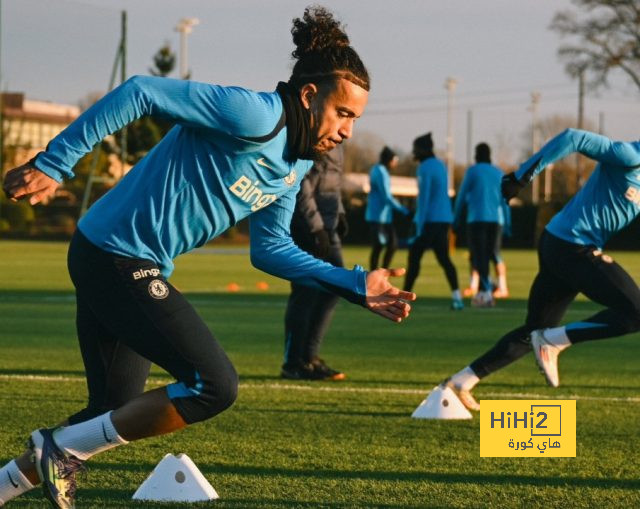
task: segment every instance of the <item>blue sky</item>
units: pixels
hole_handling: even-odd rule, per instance
[[[446,119],[446,92],[443,86],[448,75],[458,80],[454,121],[457,161],[467,161],[467,111],[472,110],[472,142],[488,141],[504,162],[514,163],[521,157],[525,142],[524,133],[532,118],[527,108],[532,90],[541,92],[540,117],[557,114],[574,116],[577,109],[577,84],[566,75],[555,53],[562,40],[547,28],[556,10],[572,7],[568,0],[386,0],[327,0],[323,2],[345,22],[352,41],[371,73],[373,86],[368,109],[357,125],[357,133],[371,133],[373,145],[384,142],[407,152],[415,136],[432,130],[437,148],[445,147]],[[128,10],[128,74],[147,74],[155,52],[167,40],[178,53],[178,35],[173,29],[181,17],[197,17],[201,21],[189,37],[189,65],[196,80],[261,90],[273,90],[277,81],[288,78],[291,66],[290,53],[293,48],[289,31],[292,18],[301,14],[308,0],[2,0],[2,89],[26,92],[30,98],[75,104],[90,92],[106,90],[118,41],[121,9]],[[602,112],[606,134],[617,139],[638,139],[637,119],[640,113],[639,92],[619,73],[610,88],[586,97],[586,118],[596,126]]]

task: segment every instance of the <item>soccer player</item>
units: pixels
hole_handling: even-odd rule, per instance
[[[448,195],[447,172],[445,165],[435,155],[433,151],[433,141],[430,132],[415,139],[413,143],[413,155],[419,162],[417,174],[419,192],[417,202],[417,209],[413,220],[416,226],[417,235],[409,249],[408,264],[404,287],[404,291],[411,291],[420,271],[420,263],[425,250],[432,249],[447,278],[452,294],[451,309],[460,310],[464,308],[459,288],[457,273],[449,254],[449,234],[453,217],[451,202]]]
[[[539,270],[530,291],[525,324],[505,334],[491,349],[443,383],[453,388],[467,408],[478,410],[479,405],[470,392],[479,380],[515,361],[533,349],[538,366],[551,387],[559,387],[558,355],[573,344],[628,334],[640,330],[640,290],[628,273],[602,250],[611,236],[631,223],[640,213],[640,142],[618,142],[587,131],[568,129],[552,139],[515,172],[505,176],[502,181],[502,195],[508,200],[515,196],[549,164],[576,152],[599,162],[584,186],[548,224],[538,242]],[[560,326],[563,314],[579,292],[606,308],[587,318]]]
[[[479,143],[475,149],[475,164],[468,168],[458,192],[454,210],[454,224],[456,229],[461,226],[466,213],[467,232],[472,268],[478,275],[479,290],[472,299],[472,307],[494,307],[493,290],[489,272],[490,260],[494,260],[499,276],[501,295],[506,291],[506,270],[502,261],[498,260],[500,240],[505,217],[510,217],[508,206],[501,194],[500,185],[504,173],[491,163],[490,147],[485,143]],[[502,265],[504,275],[500,277],[500,265]]]
[[[396,200],[391,194],[390,173],[398,166],[398,158],[393,150],[385,146],[380,154],[379,163],[372,167],[369,174],[370,188],[365,215],[365,219],[370,225],[372,244],[372,249],[370,257],[370,270],[378,269],[380,253],[385,250],[383,258],[382,267],[389,267],[398,245],[397,235],[393,223],[393,210],[408,216],[411,212]]]
[[[348,228],[341,196],[344,154],[340,145],[317,160],[302,181],[298,195],[291,225],[291,237],[300,248],[337,267],[344,267],[342,252],[342,238],[346,235]],[[292,283],[285,316],[285,341],[284,362],[281,369],[282,378],[300,380],[344,380],[344,372],[331,368],[319,355],[319,349],[332,318],[339,296],[293,282]]]
[[[162,141],[84,215],[69,247],[68,268],[77,293],[77,330],[88,383],[88,406],[68,418],[61,427],[33,431],[29,451],[0,469],[0,500],[4,503],[42,481],[46,497],[58,508],[74,507],[77,473],[89,457],[130,441],[169,433],[210,418],[228,408],[236,398],[238,379],[233,365],[193,307],[169,281],[175,256],[202,245],[251,213],[251,259],[254,266],[275,275],[333,292],[397,323],[408,315],[413,294],[396,289],[388,281],[389,275],[401,275],[403,270],[351,271],[322,262],[295,247],[288,233],[299,182],[317,157],[351,136],[354,121],[365,109],[369,87],[367,70],[338,22],[331,13],[321,8],[306,8],[303,17],[293,20],[294,66],[288,83],[279,83],[275,92],[260,92],[164,78],[134,77],[104,97],[61,133],[33,161],[8,173],[2,188],[11,199],[28,199],[33,205],[52,195],[63,179],[73,177],[72,166],[102,138],[144,115],[155,115],[177,123]],[[173,375],[175,383],[143,393],[151,361]]]

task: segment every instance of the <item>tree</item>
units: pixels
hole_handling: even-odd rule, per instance
[[[573,3],[583,12],[561,11],[554,16],[550,28],[564,37],[572,37],[572,42],[560,47],[558,51],[560,58],[566,62],[566,70],[572,76],[577,76],[585,70],[589,76],[589,84],[594,88],[608,85],[609,72],[616,69],[623,71],[640,90],[640,3],[636,0],[573,0]]]
[[[168,42],[167,42],[153,55],[154,67],[148,69],[150,73],[155,76],[166,77],[174,70],[175,66],[176,58]]]

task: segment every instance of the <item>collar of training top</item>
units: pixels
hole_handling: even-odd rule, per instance
[[[312,159],[311,152],[311,146],[310,111],[304,108],[298,93],[292,86],[284,82],[279,82],[276,89],[282,100],[284,112],[286,117],[287,137],[287,142],[289,149],[289,157],[291,160],[302,159]]]

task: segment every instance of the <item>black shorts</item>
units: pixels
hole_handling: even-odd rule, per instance
[[[203,321],[182,294],[163,277],[157,265],[152,261],[115,255],[97,248],[78,230],[71,241],[68,258],[69,273],[76,289],[77,309],[77,330],[88,382],[89,400],[88,407],[69,419],[77,422],[119,407],[143,391],[151,361],[163,368],[175,378],[176,382],[167,386],[168,395],[183,418],[188,423],[203,420],[227,408],[235,398],[237,387],[237,375],[230,361]]]

